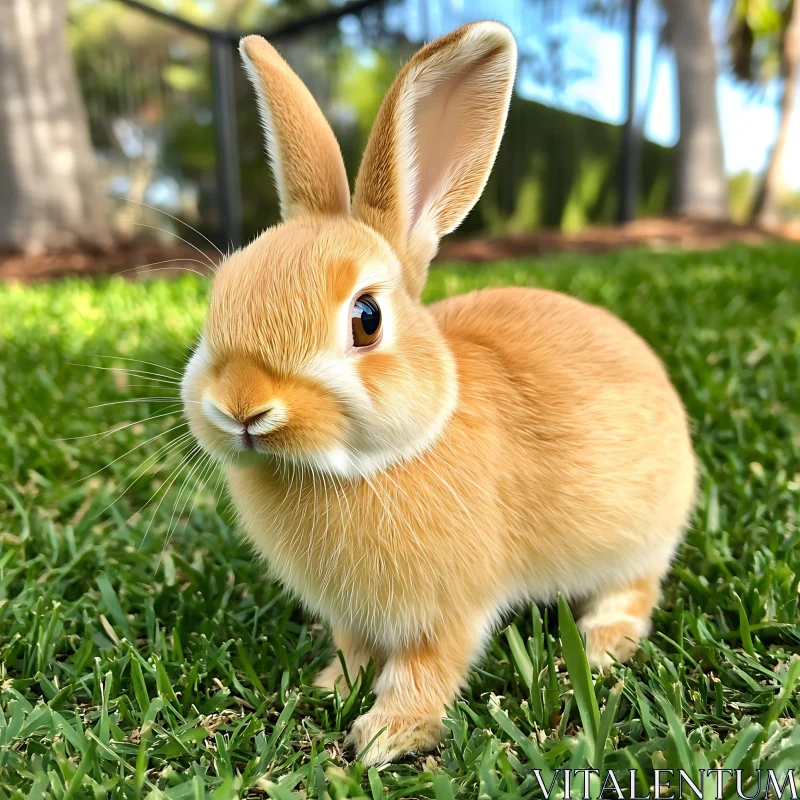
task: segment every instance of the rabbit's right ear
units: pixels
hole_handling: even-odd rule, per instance
[[[384,235],[403,263],[405,282],[410,294],[417,297],[424,286],[428,265],[438,248],[439,238],[455,229],[477,201],[485,185],[498,150],[510,102],[516,66],[516,43],[508,28],[497,22],[478,22],[464,26],[422,48],[401,71],[382,104],[359,171],[353,201],[353,215]]]
[[[282,218],[286,220],[294,217],[312,214],[350,214],[349,187],[341,152],[333,132],[307,88],[272,46],[260,36],[252,35],[241,39],[240,50],[245,68],[255,89],[266,140],[266,147],[279,195]]]

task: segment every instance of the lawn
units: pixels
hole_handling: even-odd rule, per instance
[[[238,536],[218,477],[200,456],[178,467],[191,448],[175,397],[175,380],[202,323],[209,283],[191,274],[177,280],[128,283],[118,278],[0,290],[0,797],[350,797],[535,797],[556,767],[614,769],[645,796],[656,768],[684,768],[690,777],[707,768],[742,768],[743,791],[753,795],[755,769],[783,770],[800,765],[800,620],[800,250],[778,246],[695,254],[628,252],[606,257],[560,256],[529,262],[441,267],[431,274],[427,295],[430,300],[490,284],[550,286],[607,307],[631,323],[661,354],[689,410],[702,471],[698,509],[655,614],[653,633],[632,664],[603,675],[589,674],[567,609],[522,608],[495,637],[446,723],[452,732],[438,753],[368,772],[341,752],[345,730],[370,703],[370,675],[345,703],[310,688],[311,679],[331,655],[328,633],[263,576],[262,567]],[[725,797],[735,797],[736,783],[722,775]],[[706,783],[706,799],[716,794],[716,780]]]

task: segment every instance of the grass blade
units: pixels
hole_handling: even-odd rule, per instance
[[[565,662],[583,726],[589,740],[593,743],[597,741],[600,721],[600,714],[589,665],[580,633],[564,597],[560,595],[558,601],[558,615],[559,627],[562,644],[562,656]]]

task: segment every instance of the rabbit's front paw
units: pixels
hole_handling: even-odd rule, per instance
[[[313,682],[313,686],[323,689],[327,689],[331,691],[336,687],[341,698],[345,699],[349,696],[350,690],[345,679],[340,661],[337,657],[316,676]]]
[[[407,716],[374,710],[356,719],[346,741],[353,749],[357,757],[360,753],[362,763],[366,765],[381,765],[399,758],[408,753],[428,751],[436,748],[440,741],[444,728],[441,715],[417,716]]]

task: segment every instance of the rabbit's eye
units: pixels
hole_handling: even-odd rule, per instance
[[[375,299],[369,295],[362,295],[355,302],[352,312],[352,330],[354,347],[364,347],[376,343],[380,337],[381,329],[381,311]]]

